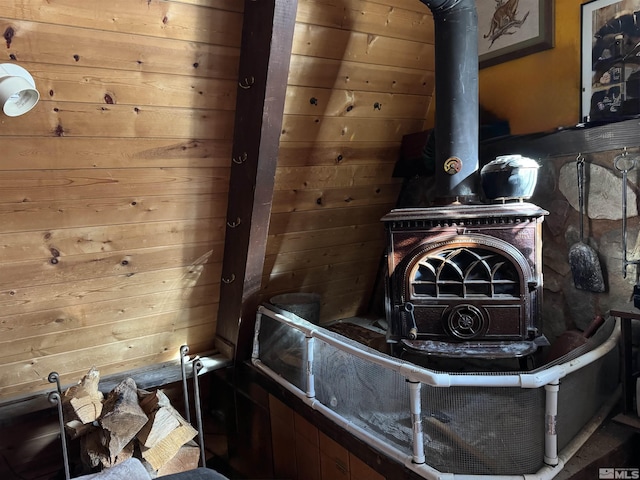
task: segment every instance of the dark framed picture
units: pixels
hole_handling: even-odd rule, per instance
[[[483,68],[552,48],[554,43],[554,17],[553,0],[476,0],[476,6],[478,17],[478,33],[479,67]]]
[[[615,120],[640,114],[640,0],[595,0],[581,5],[581,103],[580,122]]]

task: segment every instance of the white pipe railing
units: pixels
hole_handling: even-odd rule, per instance
[[[301,399],[312,408],[319,411],[334,422],[388,456],[403,464],[423,477],[430,480],[526,480],[530,479],[543,480],[551,479],[564,467],[565,463],[586,440],[595,428],[590,424],[602,422],[596,418],[579,433],[559,456],[557,449],[557,431],[558,397],[561,378],[597,360],[617,346],[620,335],[620,325],[617,320],[610,337],[596,348],[570,361],[531,373],[496,375],[455,375],[431,371],[410,363],[394,359],[382,353],[354,345],[324,332],[308,322],[286,317],[261,306],[258,311],[252,356],[252,362],[257,368]],[[425,456],[421,415],[421,383],[436,387],[496,387],[545,388],[544,445],[544,467],[536,474],[510,475],[473,475],[442,473],[427,464],[428,460]],[[412,455],[408,455],[343,417],[315,399],[315,379],[313,371],[314,338],[363,360],[394,371],[403,376],[409,384],[412,427]],[[262,314],[298,330],[305,335],[306,355],[306,392],[287,381],[262,362],[259,357],[259,334]],[[607,402],[606,408],[610,411],[613,404]]]
[[[620,325],[617,320],[611,336],[598,347],[568,362],[552,366],[546,369],[530,373],[507,374],[501,375],[475,375],[460,374],[452,375],[447,373],[431,371],[409,362],[398,360],[380,352],[354,346],[350,343],[331,335],[312,324],[303,320],[297,320],[285,317],[260,305],[257,315],[264,314],[276,320],[287,324],[300,331],[307,337],[314,337],[340,350],[345,351],[363,360],[397,372],[410,381],[417,381],[435,387],[501,387],[540,388],[582,368],[598,359],[616,346],[620,335]]]
[[[426,462],[425,457],[422,424],[421,401],[421,382],[409,381],[410,403],[412,430],[413,462],[417,464],[422,464]]]
[[[307,357],[306,368],[307,390],[306,395],[310,398],[315,398],[315,383],[313,363],[314,359],[314,337],[305,337],[306,349]]]
[[[544,460],[545,464],[553,466],[558,465],[557,438],[557,432],[556,428],[557,424],[558,402],[559,381],[555,380],[545,386],[545,449]]]

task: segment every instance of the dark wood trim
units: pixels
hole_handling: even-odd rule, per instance
[[[551,156],[561,156],[581,153],[586,154],[640,146],[640,117],[613,122],[596,124],[581,124],[574,127],[564,129],[560,128],[554,131],[492,139],[481,143],[480,148],[481,161],[487,162],[499,155],[508,154],[521,154],[540,159]]]
[[[217,346],[223,353],[235,359],[243,359],[249,356],[264,262],[283,114],[297,7],[297,0],[245,0],[243,29],[240,58],[231,170],[228,199],[227,222],[220,298],[216,334]]]

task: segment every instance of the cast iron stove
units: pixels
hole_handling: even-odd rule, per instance
[[[548,342],[540,330],[540,309],[542,293],[542,221],[548,212],[530,203],[518,202],[502,204],[453,205],[441,207],[396,209],[383,217],[388,234],[388,272],[386,284],[387,319],[389,326],[387,337],[394,350],[406,350],[425,354],[452,357],[510,358],[530,355]]]

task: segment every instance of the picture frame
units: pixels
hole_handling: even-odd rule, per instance
[[[554,0],[476,0],[476,6],[478,17],[478,40],[479,68],[484,68],[545,50],[553,48],[554,44]]]
[[[640,0],[594,0],[581,5],[581,85],[580,122],[601,121],[614,121],[640,114],[640,25],[636,27],[635,22],[640,22]]]

